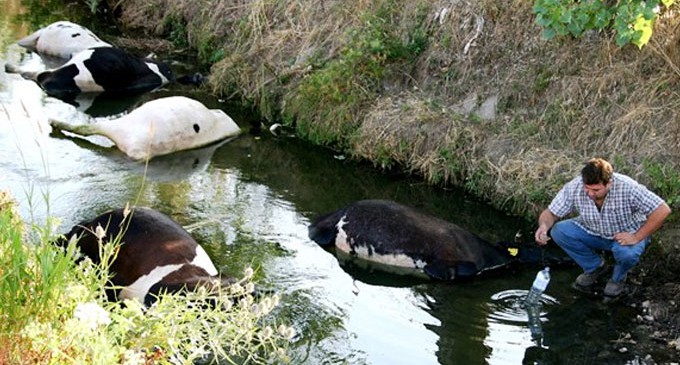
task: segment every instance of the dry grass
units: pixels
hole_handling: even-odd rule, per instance
[[[531,14],[532,1],[520,0],[501,2],[490,0],[350,1],[295,1],[263,0],[203,1],[131,0],[121,3],[121,21],[133,28],[143,27],[154,34],[167,36],[170,17],[184,25],[190,46],[200,49],[206,41],[223,51],[223,58],[212,66],[210,84],[214,93],[236,96],[256,106],[267,119],[274,121],[287,109],[308,137],[313,131],[335,130],[322,141],[385,167],[400,167],[436,183],[461,185],[499,207],[519,215],[534,217],[562,184],[573,176],[587,158],[600,155],[613,161],[616,168],[659,191],[673,193],[674,184],[651,175],[647,166],[657,164],[670,171],[680,171],[680,125],[676,111],[680,103],[677,87],[680,76],[680,17],[670,13],[656,24],[654,40],[641,51],[634,47],[618,48],[609,34],[592,32],[579,39],[543,40]],[[381,17],[393,27],[384,34],[407,43],[423,31],[428,41],[412,62],[384,58],[376,61],[385,72],[367,73],[341,87],[330,84],[345,79],[329,77],[325,87],[362,97],[352,105],[320,97],[317,104],[301,108],[309,78],[329,73],[329,65],[337,66],[357,42],[348,36],[350,30],[372,30],[366,23]],[[499,97],[492,118],[481,118],[483,102]],[[423,11],[427,15],[421,25],[416,14]],[[386,15],[366,16],[390,8]]]
[[[548,42],[540,38],[540,30],[533,22],[530,0],[505,1],[423,0],[390,3],[389,23],[394,25],[394,35],[407,43],[416,27],[414,14],[424,8],[428,16],[422,28],[427,32],[427,47],[411,64],[383,62],[386,72],[376,83],[384,88],[375,91],[358,81],[351,84],[365,95],[359,110],[319,99],[320,105],[291,113],[313,130],[336,129],[337,146],[346,146],[352,154],[386,167],[400,166],[433,182],[459,184],[511,212],[530,216],[537,213],[558,187],[575,173],[582,162],[593,156],[604,156],[615,162],[615,167],[655,188],[642,162],[656,162],[677,170],[680,153],[680,128],[675,111],[680,101],[676,91],[680,72],[678,16],[667,16],[656,25],[654,41],[640,52],[635,47],[618,48],[607,33],[590,33],[580,40],[560,39]],[[237,96],[255,105],[267,119],[274,120],[293,103],[300,103],[300,87],[307,77],[322,71],[329,60],[338,60],[347,49],[349,29],[361,29],[366,16],[389,1],[279,1],[275,0],[203,1],[130,0],[122,3],[122,22],[134,28],[143,27],[158,35],[169,32],[167,18],[182,19],[190,45],[198,49],[207,37],[223,50],[224,57],[213,65],[210,84],[215,93]],[[478,120],[479,104],[495,95],[499,97],[493,120]],[[344,117],[352,122],[349,126],[339,122]],[[461,108],[466,99],[472,108]]]
[[[252,101],[261,106],[265,116],[271,117],[276,113],[266,105],[278,103],[284,88],[288,88],[284,81],[299,79],[310,71],[312,63],[322,62],[333,54],[341,41],[343,30],[349,20],[342,16],[344,12],[340,10],[344,2],[334,1],[288,2],[259,0],[240,3],[231,10],[228,19],[222,20],[216,24],[233,24],[244,28],[231,27],[230,33],[243,35],[240,37],[231,37],[225,45],[226,53],[225,58],[212,67],[211,85],[214,92],[226,94],[237,93],[245,100]]]
[[[444,110],[437,110],[423,101],[421,96],[413,93],[406,92],[402,94],[378,99],[367,112],[366,117],[352,141],[352,150],[355,156],[369,160],[384,168],[389,168],[395,164],[408,168],[412,173],[423,174],[429,181],[462,181],[465,171],[453,171],[446,168],[446,164],[455,163],[462,167],[468,164],[464,161],[472,154],[470,149],[474,146],[474,131],[466,126],[462,118],[448,113]],[[446,150],[456,155],[455,161],[447,161]]]
[[[207,1],[127,0],[121,3],[122,23],[167,37],[173,25],[184,24],[188,44],[200,51],[207,47],[223,51],[223,57],[211,66],[210,85],[214,92],[251,103],[271,122],[287,116],[300,136],[339,148],[356,157],[372,161],[379,167],[404,169],[434,183],[458,185],[504,210],[534,220],[561,186],[579,171],[583,163],[593,155],[608,158],[617,170],[634,177],[669,200],[676,211],[680,208],[680,92],[680,17],[675,11],[658,20],[651,43],[640,51],[634,46],[619,48],[608,32],[590,32],[580,39],[543,40],[531,12],[532,0],[420,0],[416,1],[260,0]],[[640,295],[667,304],[669,299],[657,294],[658,282],[678,282],[680,228],[676,217],[659,232],[633,279],[652,289]],[[367,51],[349,34],[354,29],[369,45],[397,39],[406,44],[425,34],[424,48],[407,57],[390,58],[379,51],[364,60],[383,69],[368,72],[355,63],[350,76],[338,71],[351,53]],[[677,338],[679,311],[676,305],[674,321],[669,322],[669,338]],[[375,21],[391,25],[377,35],[364,33],[376,30]]]

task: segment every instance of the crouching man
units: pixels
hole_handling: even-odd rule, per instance
[[[605,260],[598,252],[611,250],[615,263],[612,275],[605,287],[604,292],[605,297],[616,297],[624,293],[627,274],[639,261],[654,232],[658,230],[671,211],[667,203],[661,198],[628,176],[614,172],[610,163],[600,158],[594,158],[587,162],[581,171],[581,175],[568,182],[556,195],[549,206],[540,215],[538,219],[539,226],[535,233],[535,240],[540,245],[545,245],[550,237],[585,271],[575,279],[573,286],[576,290],[590,291],[599,278],[608,271]],[[560,220],[573,213],[578,214],[573,218]]]

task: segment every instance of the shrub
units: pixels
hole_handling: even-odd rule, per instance
[[[536,15],[536,22],[544,28],[543,35],[549,39],[558,36],[570,35],[577,37],[590,30],[613,30],[616,36],[616,43],[621,46],[632,43],[640,48],[649,42],[653,31],[654,22],[662,9],[661,5],[668,9],[673,4],[675,0],[628,0],[612,2],[596,0],[577,1],[563,0],[535,0],[533,11]]]
[[[280,302],[277,294],[255,298],[249,294],[253,286],[252,269],[248,269],[240,281],[215,295],[201,290],[184,294],[163,295],[148,309],[137,302],[128,301],[123,304],[107,302],[104,290],[108,277],[107,265],[115,256],[117,244],[103,245],[101,266],[86,259],[76,264],[76,242],[70,242],[64,251],[51,244],[53,223],[38,227],[25,228],[15,211],[13,203],[4,194],[0,194],[0,347],[0,363],[30,364],[188,364],[198,360],[245,364],[287,362],[287,345],[294,334],[292,328],[278,322],[271,315],[271,310]]]

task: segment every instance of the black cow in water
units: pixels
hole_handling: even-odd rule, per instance
[[[63,65],[54,69],[38,72],[29,72],[23,71],[8,63],[5,67],[6,72],[13,73],[19,73],[25,78],[35,81],[48,95],[60,98],[71,98],[82,93],[99,93],[106,92],[112,94],[135,94],[153,90],[175,80],[172,72],[168,65],[162,62],[147,58],[137,57],[121,49],[112,47],[100,47],[85,50],[75,54]]]
[[[203,76],[197,73],[176,78],[168,65],[155,59],[138,57],[103,41],[87,28],[67,21],[60,21],[51,24],[18,41],[19,45],[39,54],[45,63],[51,69],[44,71],[22,71],[17,65],[5,64],[5,72],[21,74],[25,78],[35,81],[47,94],[78,106],[75,98],[84,94],[105,94],[109,97],[134,95],[153,90],[174,81],[187,85],[201,85],[204,81]]]
[[[570,261],[567,256],[543,255],[536,245],[493,244],[454,224],[436,217],[430,216],[411,208],[391,201],[381,200],[365,200],[355,202],[339,210],[321,216],[309,226],[309,238],[322,246],[334,246],[339,250],[352,256],[391,267],[410,269],[414,273],[424,273],[430,278],[440,280],[449,280],[469,278],[483,272],[505,267],[515,262],[528,263],[562,264]]]
[[[220,278],[216,268],[203,248],[178,224],[164,214],[148,208],[136,208],[130,211],[120,209],[107,212],[91,220],[82,222],[73,227],[71,231],[57,241],[57,245],[64,246],[72,239],[78,239],[77,244],[82,254],[97,264],[101,262],[98,232],[106,232],[101,242],[106,245],[115,240],[122,242],[119,250],[109,268],[112,287],[107,289],[108,300],[134,299],[149,305],[154,302],[159,292],[175,292],[183,290],[192,290],[202,286],[211,290],[234,283],[232,278]]]

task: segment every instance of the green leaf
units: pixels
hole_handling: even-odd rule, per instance
[[[609,14],[606,10],[607,9],[600,9],[596,14],[594,18],[595,19],[594,23],[594,27],[600,29],[604,28],[605,27],[609,24],[611,18]]]
[[[653,20],[649,20],[642,16],[639,16],[633,24],[633,28],[635,31],[635,35],[633,38],[632,42],[640,48],[640,49],[649,42],[650,39],[653,32]]]
[[[543,30],[543,36],[544,38],[549,40],[555,37],[557,34],[555,30],[551,28],[547,28]]]
[[[550,26],[551,22],[552,23],[550,19],[545,17],[541,14],[537,14],[535,21],[537,24],[541,26],[546,28]]]
[[[548,12],[547,8],[539,1],[536,1],[536,2],[532,8],[532,12],[535,14],[543,14]]]
[[[572,19],[572,13],[571,11],[567,11],[567,12],[562,13],[560,17],[559,16],[559,21],[563,23],[563,24],[567,24],[571,23]]]

